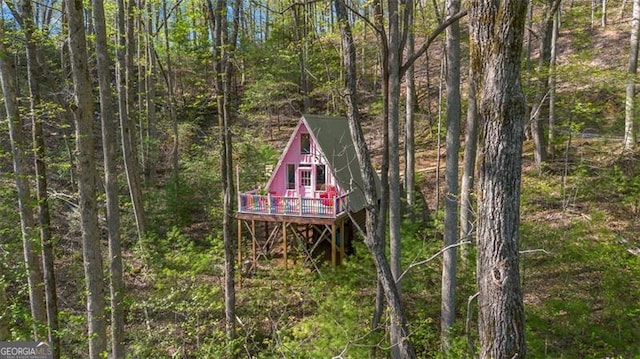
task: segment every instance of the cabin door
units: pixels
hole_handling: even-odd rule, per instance
[[[314,193],[311,168],[299,168],[299,195],[302,197],[313,197]]]

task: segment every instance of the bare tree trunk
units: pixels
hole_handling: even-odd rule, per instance
[[[400,69],[402,57],[402,44],[400,27],[399,4],[397,0],[387,0],[389,22],[387,62],[388,74],[388,133],[389,143],[386,148],[389,158],[389,176],[388,180],[389,190],[389,226],[390,260],[391,270],[394,280],[401,275],[401,256],[402,248],[401,233],[402,211],[401,200],[399,139],[401,135],[399,130],[400,96]],[[392,315],[390,319],[391,353],[391,358],[400,358],[399,346],[394,345],[401,341],[399,327],[400,323],[395,322],[396,318]],[[396,283],[398,294],[402,293],[400,283]]]
[[[407,68],[405,75],[406,87],[406,105],[405,109],[406,113],[405,126],[405,188],[407,205],[412,207],[415,203],[415,141],[414,137],[415,127],[415,112],[416,102],[415,79],[414,67],[413,64]],[[409,12],[407,16],[408,24],[408,30],[406,48],[406,57],[410,58],[414,55],[415,35],[413,27],[414,21],[414,5],[412,0],[407,2],[405,11]]]
[[[471,67],[469,70],[469,80],[468,103],[466,128],[465,132],[463,173],[461,181],[460,198],[460,241],[473,240],[474,224],[475,219],[474,212],[475,205],[474,192],[475,173],[477,149],[478,125],[478,119],[474,77]],[[463,265],[467,263],[469,259],[469,251],[465,245],[461,249]]]
[[[120,359],[125,357],[124,336],[124,312],[122,306],[122,301],[124,294],[123,267],[120,240],[120,222],[116,160],[116,146],[117,126],[114,111],[114,101],[110,85],[112,81],[110,72],[111,62],[108,52],[104,9],[102,0],[92,0],[92,9],[96,38],[96,53],[100,98],[100,105],[104,170],[106,193],[106,213],[108,233],[111,313],[111,357]]]
[[[117,64],[116,79],[118,94],[118,107],[124,164],[127,181],[134,213],[139,241],[143,238],[146,232],[146,216],[144,208],[142,191],[140,181],[137,160],[135,151],[132,145],[135,141],[135,130],[132,126],[129,113],[130,107],[128,103],[128,86],[133,85],[128,83],[128,77],[127,75],[129,64],[132,64],[132,59],[127,60],[127,31],[125,25],[126,21],[125,12],[125,5],[123,0],[117,0],[117,23],[118,45],[116,49]]]
[[[394,0],[388,0],[389,22],[388,60],[389,82],[388,84],[389,92],[388,102],[389,106],[389,147],[386,149],[389,153],[389,220],[390,242],[390,255],[391,269],[395,279],[401,274],[401,237],[400,230],[402,217],[400,200],[401,196],[400,191],[399,150],[399,109],[400,87],[400,65],[401,59],[399,17],[398,1]]]
[[[34,339],[44,339],[42,327],[47,321],[45,306],[45,298],[43,276],[40,258],[35,247],[36,240],[34,232],[34,223],[32,201],[28,178],[28,166],[25,152],[28,147],[22,131],[22,122],[18,106],[17,93],[14,77],[16,72],[15,65],[9,60],[5,42],[5,36],[2,30],[4,24],[0,18],[0,77],[9,129],[14,172],[18,197],[18,204],[21,220],[21,227],[25,265],[29,290],[30,306],[33,323],[33,331]]]
[[[545,5],[545,9],[541,26],[540,57],[538,67],[540,74],[538,82],[537,91],[532,110],[532,118],[531,129],[534,145],[534,159],[537,166],[540,170],[542,165],[547,159],[547,150],[546,139],[544,135],[544,123],[541,118],[547,118],[549,106],[548,98],[551,54],[551,47],[553,31],[553,23],[554,15],[558,10],[561,0],[548,0]]]
[[[445,180],[446,184],[444,230],[444,246],[448,247],[458,242],[458,158],[460,139],[461,100],[460,89],[460,31],[458,21],[446,28],[446,48],[447,64],[446,81],[447,85],[446,158]],[[455,319],[455,297],[457,254],[456,248],[452,247],[443,253],[441,305],[441,343],[443,351],[447,352],[450,347],[450,331]],[[456,0],[447,0],[447,17],[457,14],[460,9],[460,2]]]
[[[231,58],[235,49],[238,34],[240,1],[234,2],[234,10],[233,31],[230,37],[228,32],[227,11],[227,0],[218,0],[215,12],[211,14],[214,24],[214,56],[216,60],[216,92],[218,108],[218,118],[220,130],[221,154],[222,190],[224,194],[223,207],[223,239],[225,250],[225,328],[229,345],[230,355],[234,355],[233,341],[236,335],[235,328],[235,252],[236,245],[232,231],[233,225],[233,201],[234,197],[232,151],[230,95],[230,84],[232,72]],[[213,5],[209,4],[210,10]]]
[[[549,116],[547,148],[547,153],[551,158],[555,157],[555,147],[556,123],[555,107],[556,93],[556,69],[557,45],[560,11],[556,11],[553,18],[550,58],[549,85]]]
[[[50,227],[50,217],[47,192],[46,155],[44,137],[42,125],[45,119],[39,119],[37,114],[41,105],[41,96],[39,82],[42,77],[42,73],[38,64],[38,54],[36,41],[33,37],[35,26],[33,22],[33,12],[31,0],[22,0],[19,4],[22,20],[22,26],[25,34],[30,101],[30,114],[32,126],[32,141],[34,156],[34,163],[36,179],[36,190],[38,206],[38,221],[42,251],[42,259],[48,330],[48,340],[52,347],[52,355],[55,359],[60,357],[60,339],[58,333],[59,324],[57,302],[56,283],[54,269],[54,255]]]
[[[66,5],[69,17],[69,35],[70,53],[75,102],[76,148],[78,183],[80,198],[81,222],[85,278],[86,279],[89,350],[89,358],[94,359],[102,358],[105,354],[106,346],[105,303],[103,289],[103,272],[97,216],[96,189],[95,181],[96,173],[94,156],[95,152],[93,133],[93,102],[92,91],[87,62],[87,50],[84,26],[83,6],[81,0],[66,0]]]
[[[378,226],[383,230],[386,230],[389,196],[389,187],[388,182],[389,170],[389,152],[386,150],[389,146],[389,128],[388,124],[389,120],[389,88],[388,43],[385,31],[376,31],[379,49],[379,57],[381,70],[382,108],[382,115],[383,119],[382,130],[383,136],[382,140],[384,149],[382,155],[382,161],[380,170],[381,176],[381,192],[378,198],[379,202],[378,209]],[[384,311],[386,292],[379,278],[376,287],[376,295],[374,313],[372,320],[372,327],[375,331],[380,329],[380,320]],[[381,0],[376,0],[372,6],[373,7],[374,25],[379,29],[384,29],[383,11]],[[386,247],[386,233],[384,233],[379,239],[381,247]],[[344,66],[348,71],[350,65],[345,57],[344,61]],[[352,51],[343,44],[343,51],[346,55],[349,51]],[[348,77],[351,74],[347,71],[345,75],[345,81],[351,81]],[[349,35],[353,44],[352,35]],[[348,20],[343,22],[348,24]],[[357,106],[354,102],[353,106]],[[356,93],[354,88],[353,93]],[[353,63],[355,67],[355,60]]]
[[[155,102],[156,92],[156,58],[153,49],[153,45],[151,35],[154,31],[153,10],[153,2],[147,0],[146,17],[146,27],[145,35],[147,70],[145,74],[146,91],[145,96],[147,125],[146,128],[147,131],[146,136],[147,138],[145,151],[146,155],[145,168],[145,181],[150,184],[155,180],[155,167],[157,159],[156,130],[156,106]]]
[[[624,146],[624,151],[631,151],[635,149],[636,145],[636,141],[635,118],[634,114],[635,110],[634,100],[635,96],[635,87],[637,70],[640,27],[640,0],[633,0],[633,9],[631,34],[630,45],[630,58],[628,70],[629,75],[626,87],[625,114],[625,123]]]
[[[384,253],[383,239],[385,230],[384,222],[378,212],[377,193],[374,170],[370,160],[368,148],[361,127],[357,108],[356,85],[357,72],[355,66],[356,52],[349,24],[344,0],[335,0],[336,13],[341,31],[344,62],[347,72],[345,79],[345,96],[350,130],[358,160],[363,170],[364,191],[366,202],[366,234],[365,243],[373,257],[379,281],[384,289],[386,299],[389,306],[391,319],[397,324],[392,327],[392,338],[397,338],[397,342],[393,342],[392,353],[401,358],[414,358],[415,354],[413,346],[410,340],[400,296],[388,262]]]
[[[499,4],[490,0],[480,0],[472,3],[469,12],[470,20],[471,63],[475,77],[479,119],[482,129],[479,142],[482,155],[480,160],[479,185],[477,264],[480,352],[480,358],[521,358],[526,355],[523,299],[519,273],[519,210],[522,143],[525,111],[525,100],[520,81],[521,54],[527,3],[520,0],[505,0]]]

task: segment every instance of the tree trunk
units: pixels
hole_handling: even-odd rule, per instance
[[[406,100],[405,139],[405,188],[407,205],[412,207],[415,203],[415,140],[414,136],[415,128],[415,114],[416,100],[414,64],[407,68],[405,75],[406,87]],[[415,37],[415,33],[413,28],[414,18],[414,6],[413,1],[408,1],[406,11],[410,13],[407,15],[408,23],[408,30],[406,48],[406,57],[410,58],[414,55]]]
[[[389,25],[388,40],[388,85],[388,127],[389,145],[384,149],[388,152],[389,160],[389,176],[388,180],[389,190],[389,232],[391,272],[395,281],[401,273],[401,252],[402,248],[401,233],[402,212],[401,201],[399,139],[401,135],[399,131],[400,69],[402,52],[400,26],[399,5],[397,0],[388,0]],[[392,315],[390,319],[391,331],[391,358],[399,358],[399,347],[394,344],[402,340],[398,329],[399,323],[394,322],[396,318]],[[402,290],[398,282],[396,286],[399,295]]]
[[[480,358],[521,358],[526,355],[523,298],[520,284],[518,243],[519,239],[519,219],[520,179],[525,101],[520,82],[520,71],[523,36],[526,13],[526,2],[518,0],[506,0],[500,3],[489,0],[473,1],[469,9],[471,62],[477,87],[478,114],[482,129],[480,137],[481,154],[479,180],[477,279],[479,290],[479,318]]]
[[[355,68],[356,54],[344,0],[335,0],[336,13],[341,31],[342,43],[344,54],[344,64],[346,69],[345,86],[345,95],[350,132],[355,145],[355,151],[363,173],[364,191],[366,203],[366,233],[365,243],[373,257],[377,272],[378,279],[384,289],[386,299],[389,306],[391,319],[397,324],[392,327],[392,338],[397,338],[397,342],[392,343],[395,349],[396,355],[401,358],[415,358],[415,353],[410,340],[400,296],[388,262],[385,256],[383,241],[385,231],[383,217],[378,215],[377,190],[375,179],[375,173],[369,157],[369,151],[362,130],[357,109],[356,82],[357,73]]]
[[[444,228],[444,247],[450,246],[458,242],[458,158],[460,139],[461,100],[460,89],[460,30],[458,21],[446,28],[446,48],[447,66],[446,81],[447,85],[446,158],[445,180],[446,184]],[[456,248],[452,247],[443,253],[441,305],[441,340],[442,348],[446,353],[450,346],[450,331],[455,318],[456,257]],[[447,0],[447,18],[459,12],[460,7],[459,0]]]
[[[153,40],[151,37],[154,30],[153,13],[153,2],[147,0],[146,17],[146,28],[145,35],[147,70],[145,73],[145,86],[146,90],[145,97],[147,126],[145,154],[146,159],[145,164],[145,181],[151,186],[155,179],[155,167],[157,159],[156,130],[156,106],[155,102],[156,92],[156,58],[153,49]]]
[[[234,349],[231,345],[236,336],[235,331],[235,253],[236,245],[232,231],[233,225],[233,205],[234,191],[233,184],[232,143],[230,121],[231,110],[229,102],[230,92],[230,79],[232,72],[231,59],[237,40],[239,21],[239,10],[240,2],[236,1],[234,7],[234,32],[229,36],[226,12],[227,6],[227,0],[218,0],[214,16],[214,56],[216,60],[216,92],[218,108],[218,119],[220,131],[221,153],[220,161],[222,176],[222,190],[224,194],[223,205],[223,239],[225,251],[225,328],[231,354]]]
[[[549,91],[549,84],[551,53],[551,49],[553,30],[553,23],[554,15],[558,10],[561,0],[548,0],[545,5],[545,9],[541,26],[540,56],[538,66],[538,70],[540,74],[537,87],[537,91],[532,108],[532,116],[531,129],[534,146],[534,159],[537,167],[540,169],[542,165],[547,159],[547,150],[546,139],[544,133],[544,125],[543,118],[548,118],[549,102],[548,103]]]
[[[146,232],[146,216],[144,208],[143,198],[136,155],[132,146],[135,141],[135,130],[131,125],[128,100],[128,86],[133,85],[128,83],[127,70],[133,59],[127,60],[127,31],[125,25],[125,5],[123,0],[117,0],[117,23],[118,45],[116,49],[117,64],[116,79],[118,94],[118,107],[124,164],[127,181],[134,213],[139,241],[143,238]]]
[[[386,150],[389,146],[389,129],[388,125],[389,111],[388,100],[389,96],[388,43],[385,31],[376,31],[380,55],[381,66],[382,112],[383,123],[382,126],[382,140],[383,144],[382,161],[380,170],[381,176],[380,180],[381,186],[381,192],[378,198],[379,202],[378,213],[378,226],[384,230],[386,229],[389,197],[388,173],[389,163],[389,152]],[[375,306],[372,321],[372,328],[376,330],[380,329],[380,319],[384,311],[386,292],[379,278],[377,284]],[[383,11],[381,0],[376,0],[372,6],[373,8],[374,25],[381,30],[384,26]],[[350,76],[349,69],[350,64],[345,57],[343,60],[344,66],[347,70],[345,76],[345,81],[352,81],[347,77]],[[379,239],[383,248],[386,246],[386,235],[382,235]],[[345,46],[343,42],[343,53],[347,54],[350,48]],[[352,35],[348,34],[353,44]],[[343,22],[348,24],[348,19]],[[354,102],[352,106],[357,106]],[[354,88],[353,93],[356,93]],[[355,67],[355,60],[353,64]]]
[[[41,329],[47,321],[45,306],[45,298],[42,269],[39,255],[35,246],[34,223],[32,203],[28,178],[28,166],[25,151],[28,147],[22,131],[22,122],[18,105],[17,92],[14,77],[16,72],[15,65],[11,63],[6,49],[4,33],[2,29],[4,25],[0,19],[0,77],[9,129],[14,172],[18,197],[18,204],[21,220],[21,227],[25,265],[29,290],[30,306],[33,323],[33,331],[34,339],[45,339]]]
[[[477,149],[478,125],[478,120],[475,84],[472,70],[470,67],[469,72],[469,80],[468,103],[466,128],[465,132],[463,173],[461,181],[460,198],[460,240],[464,241],[469,240],[473,240],[474,224],[475,219],[474,212],[475,207],[474,192],[475,173]],[[469,250],[467,246],[462,246],[461,251],[463,265],[467,264],[469,257]]]
[[[559,28],[559,23],[560,11],[556,11],[553,18],[550,58],[549,85],[549,107],[547,153],[551,158],[555,157],[555,148],[556,122],[555,106],[556,94],[556,70],[557,48],[557,43]]]
[[[80,197],[81,224],[85,278],[86,279],[88,331],[89,341],[89,357],[93,359],[102,358],[106,352],[106,335],[103,272],[97,216],[96,189],[95,181],[96,173],[94,156],[95,152],[93,134],[93,97],[87,62],[87,49],[84,28],[84,13],[82,1],[78,0],[65,0],[69,17],[69,41],[75,104],[76,150],[78,181]]]
[[[630,58],[628,70],[629,75],[626,87],[625,117],[624,151],[630,151],[634,150],[636,146],[635,114],[635,107],[634,103],[638,56],[638,52],[640,29],[640,0],[634,0],[633,2],[631,35],[630,44]]]
[[[112,81],[110,72],[111,62],[108,52],[104,9],[102,0],[92,0],[92,9],[96,38],[96,55],[99,86],[103,153],[104,175],[106,191],[106,212],[108,235],[111,311],[111,357],[120,359],[125,357],[124,337],[124,312],[122,306],[122,301],[124,293],[123,268],[120,241],[120,222],[116,160],[116,140],[117,128],[113,106],[114,106],[113,96],[110,85]]]
[[[40,110],[41,102],[41,96],[39,82],[42,77],[42,73],[38,61],[38,54],[36,41],[33,37],[35,26],[33,22],[33,12],[31,0],[24,0],[18,3],[21,10],[22,26],[25,34],[28,76],[30,96],[30,114],[32,126],[32,142],[34,153],[34,163],[36,179],[36,189],[38,208],[38,220],[42,252],[42,259],[48,330],[48,340],[52,347],[52,354],[53,358],[59,358],[60,339],[57,333],[59,328],[55,274],[54,269],[54,255],[50,227],[50,216],[48,203],[45,144],[42,124],[45,120],[38,118],[37,114]]]

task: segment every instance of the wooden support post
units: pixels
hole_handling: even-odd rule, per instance
[[[286,222],[282,222],[283,240],[283,256],[285,268],[286,270],[288,265],[287,254],[288,244],[287,235]]]
[[[337,262],[336,257],[336,224],[332,222],[331,229],[331,252],[332,264],[335,268]]]
[[[239,284],[240,288],[242,288],[242,220],[238,219],[237,222],[237,236],[238,246],[237,250],[238,250],[237,256],[238,262]]]
[[[252,220],[251,226],[251,230],[254,235],[253,234],[252,249],[252,258],[254,267],[255,269],[257,265],[256,261],[257,261],[256,257],[257,257],[256,249],[257,245],[257,240],[256,229],[255,220]]]
[[[264,222],[265,226],[265,238],[267,241],[270,237],[269,226],[269,222],[267,221]]]
[[[238,251],[237,256],[239,265],[241,266],[242,264],[242,220],[238,219],[237,222],[237,233],[238,247]]]
[[[346,240],[344,220],[343,218],[340,223],[340,264],[342,264],[345,257],[345,244]]]

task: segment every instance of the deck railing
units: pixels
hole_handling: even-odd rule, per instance
[[[348,203],[349,193],[332,198],[316,198],[298,197],[278,196],[269,194],[265,195],[257,194],[257,190],[245,193],[238,193],[238,211],[245,213],[300,216],[315,217],[336,217],[346,211]]]

